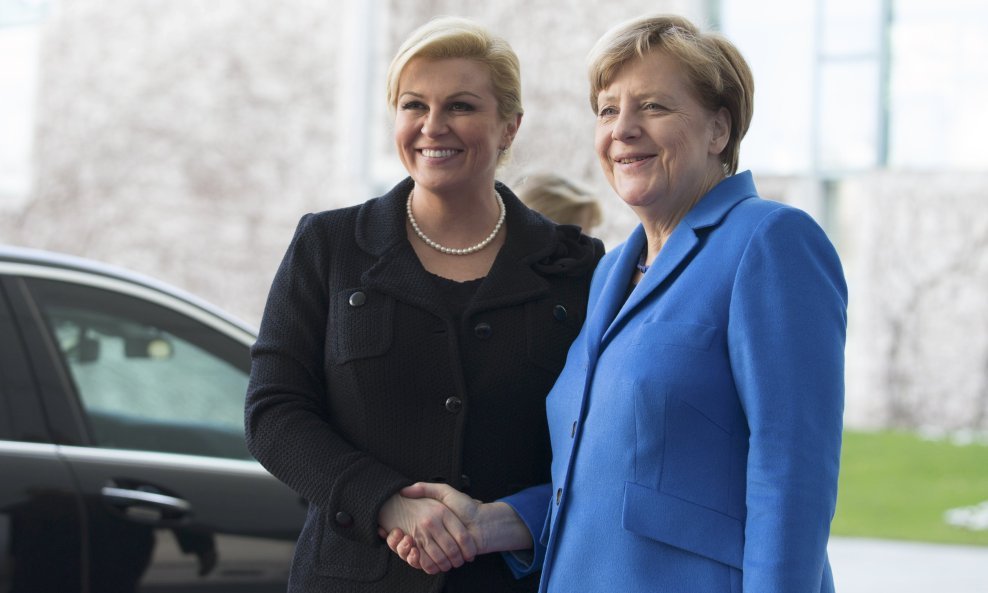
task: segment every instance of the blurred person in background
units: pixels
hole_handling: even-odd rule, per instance
[[[719,35],[701,33],[690,21],[672,15],[634,19],[607,32],[590,53],[591,104],[597,116],[595,148],[608,182],[642,222],[628,239],[600,262],[592,283],[587,320],[547,401],[553,456],[551,493],[537,505],[516,508],[522,522],[546,524],[533,550],[544,557],[541,590],[557,593],[614,591],[812,593],[835,590],[826,547],[836,502],[842,423],[847,290],[838,256],[821,228],[803,211],[759,198],[750,172],[736,173],[740,144],[752,116],[753,80],[748,66],[736,47]],[[476,537],[478,552],[525,549],[530,541],[505,539],[513,517],[440,484],[418,484],[402,491],[407,496],[429,496],[451,507]],[[392,531],[388,545],[414,566],[422,556],[412,539]]]
[[[468,20],[442,17],[412,32],[392,61],[387,78],[387,101],[394,115],[394,141],[409,176],[386,194],[353,207],[304,215],[273,282],[254,348],[245,412],[247,442],[254,457],[309,502],[307,518],[296,548],[288,589],[293,592],[482,592],[536,591],[538,574],[516,578],[499,556],[476,558],[472,537],[454,514],[434,500],[404,498],[397,491],[418,481],[442,482],[512,514],[510,503],[496,499],[549,480],[550,452],[544,400],[583,321],[591,274],[604,248],[572,227],[559,226],[530,210],[494,175],[514,139],[522,119],[519,63],[509,44]],[[422,547],[419,572],[391,553],[382,536],[400,528]]]
[[[602,216],[601,208],[593,194],[585,187],[560,175],[552,173],[537,173],[526,177],[519,188],[519,197],[528,207],[541,213],[558,224],[572,224],[580,227],[584,233],[590,234],[594,228],[600,224]]]

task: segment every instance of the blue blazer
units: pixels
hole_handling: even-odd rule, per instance
[[[586,322],[547,401],[553,453],[551,491],[535,489],[508,500],[531,527],[544,522],[536,550],[545,554],[541,592],[813,593],[834,591],[826,548],[835,507],[842,424],[847,290],[838,256],[821,228],[803,211],[759,198],[748,171],[724,180],[699,201],[676,228],[641,282],[628,294],[630,279],[646,238],[641,227],[600,262],[593,279]]]

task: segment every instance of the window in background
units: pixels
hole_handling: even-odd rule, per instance
[[[891,36],[892,57],[890,99],[890,164],[897,168],[920,169],[988,169],[988,155],[981,146],[988,133],[988,118],[984,114],[984,106],[988,101],[988,36],[988,4],[982,0],[895,0]]]
[[[884,165],[884,117],[885,107],[883,87],[884,32],[887,4],[881,0],[818,0],[815,24],[816,99],[813,136],[816,150],[813,160],[814,169],[821,174],[869,169]]]
[[[37,24],[41,21],[47,12],[50,2],[46,0],[0,0],[0,106],[0,128],[3,140],[0,144],[0,208],[18,205],[27,198],[30,189],[32,136],[33,132],[35,92],[37,81],[40,41],[40,28]]]
[[[740,157],[740,169],[751,169],[761,174],[803,174],[811,169],[811,135],[813,72],[813,26],[814,12],[812,3],[771,0],[723,0],[721,4],[721,29],[739,48],[751,66],[755,82],[754,116],[748,133],[743,142]]]
[[[988,61],[980,58],[988,54],[988,4],[982,0],[821,0],[810,3],[792,3],[780,0],[722,0],[722,31],[739,46],[751,65],[755,76],[755,115],[741,153],[741,166],[764,174],[839,177],[844,173],[878,168],[956,170],[988,168],[988,154],[976,145],[988,134],[988,118],[983,116],[983,105],[988,102]]]

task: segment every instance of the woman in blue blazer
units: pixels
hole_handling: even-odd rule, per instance
[[[603,37],[591,53],[591,101],[597,116],[595,147],[608,181],[642,221],[628,239],[604,258],[594,273],[586,321],[547,400],[553,457],[551,486],[536,487],[495,503],[479,506],[442,485],[417,485],[407,492],[441,499],[469,525],[481,551],[535,549],[535,557],[514,558],[519,573],[536,569],[543,553],[541,592],[703,592],[812,593],[834,591],[826,550],[836,500],[843,404],[843,370],[847,293],[839,259],[823,231],[802,211],[759,198],[749,172],[737,174],[738,146],[752,116],[752,77],[737,48],[719,36],[703,34],[681,17],[649,17],[622,24]],[[395,533],[388,543],[407,560],[415,562],[415,547]]]

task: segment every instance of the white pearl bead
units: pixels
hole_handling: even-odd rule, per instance
[[[443,253],[453,255],[467,255],[478,251],[486,247],[497,235],[504,222],[506,215],[506,209],[502,198],[499,193],[495,190],[495,196],[500,208],[500,213],[499,218],[492,232],[481,242],[473,246],[465,248],[450,248],[439,244],[428,237],[424,233],[419,227],[412,212],[412,201],[414,190],[411,190],[406,203],[406,210],[409,221],[416,235],[427,245]]]

